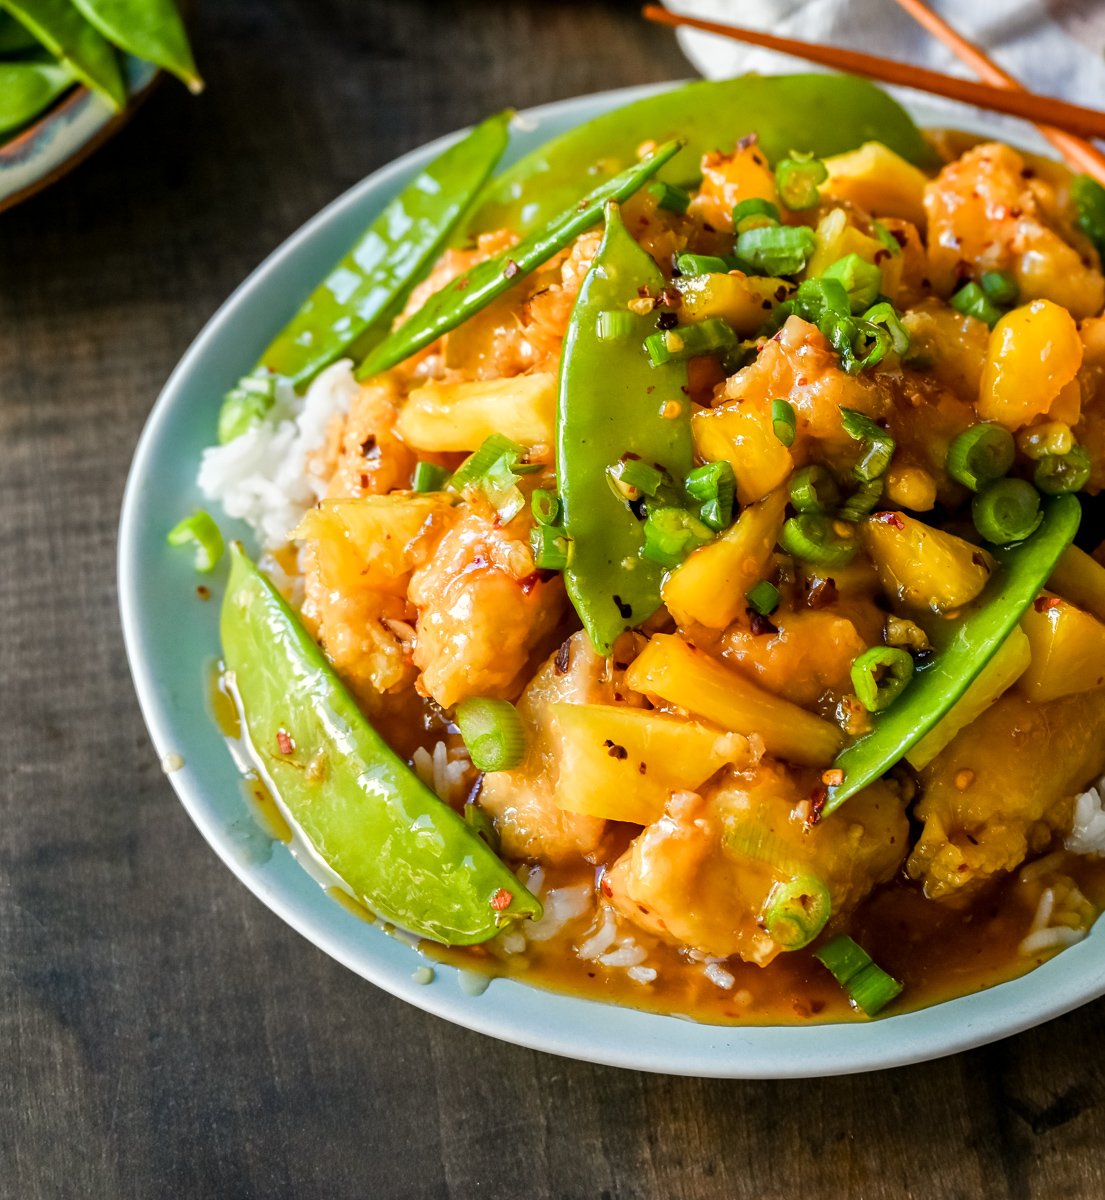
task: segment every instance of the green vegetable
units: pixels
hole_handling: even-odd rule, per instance
[[[630,197],[682,148],[681,141],[669,141],[628,169],[584,196],[578,198],[561,214],[502,253],[480,263],[430,297],[422,307],[369,354],[358,369],[357,377],[362,379],[391,368],[474,315],[597,222],[607,201],[621,201]],[[597,328],[597,312],[592,319]]]
[[[979,281],[983,291],[995,305],[1008,306],[1015,304],[1020,294],[1016,280],[1010,273],[998,271],[989,271],[982,274]]]
[[[642,523],[626,501],[613,493],[606,481],[606,467],[629,454],[663,469],[674,479],[685,479],[694,462],[689,407],[682,389],[686,386],[685,368],[674,360],[655,367],[639,347],[652,323],[648,315],[635,316],[638,326],[637,340],[611,344],[599,340],[595,333],[597,312],[626,307],[643,286],[657,293],[664,285],[662,273],[626,230],[615,204],[606,209],[606,232],[580,291],[568,327],[561,359],[557,424],[557,464],[565,531],[572,540],[565,580],[569,596],[598,653],[608,654],[618,634],[645,621],[660,605],[661,566],[639,556],[645,541]]]
[[[665,474],[657,468],[639,459],[632,458],[621,461],[616,470],[616,476],[619,483],[647,496],[655,496],[665,481]]]
[[[868,1016],[874,1016],[901,993],[903,986],[875,964],[868,954],[849,936],[840,934],[814,952],[814,956],[831,972],[856,1005]]]
[[[891,303],[884,301],[874,305],[863,314],[863,319],[866,323],[885,329],[890,338],[892,350],[900,356],[905,356],[908,352],[911,342],[910,334],[902,322],[900,316]]]
[[[1074,177],[1071,183],[1071,197],[1075,207],[1077,227],[1094,243],[1100,258],[1105,259],[1105,188],[1090,176],[1083,174]]]
[[[506,523],[522,510],[526,501],[517,485],[520,476],[539,470],[539,466],[522,463],[528,452],[526,448],[501,434],[493,434],[486,438],[478,450],[467,458],[446,482],[446,487],[461,494],[473,488],[481,491],[497,511],[501,522]]]
[[[683,362],[702,355],[723,353],[737,346],[738,339],[731,327],[721,318],[710,318],[703,321],[651,334],[644,339],[644,346],[653,364],[659,366],[673,362]]]
[[[757,132],[759,147],[773,163],[797,150],[825,157],[852,149],[869,140],[878,140],[908,160],[921,165],[934,165],[934,154],[904,110],[888,95],[870,83],[851,76],[812,73],[784,76],[745,76],[725,81],[701,81],[651,95],[571,129],[527,155],[492,182],[471,222],[466,223],[465,234],[504,227],[526,232],[545,222],[577,199],[580,180],[590,178],[597,183],[632,165],[642,142],[677,137],[686,140],[688,150],[679,162],[697,166],[705,152],[731,147],[744,133]],[[660,179],[685,184],[689,173],[684,164],[661,174]]]
[[[57,98],[74,85],[74,76],[67,66],[52,60],[22,59],[14,62],[0,62],[0,134],[9,133],[22,127],[48,108]]]
[[[1001,545],[1022,541],[1038,528],[1042,520],[1039,493],[1026,481],[1018,479],[1001,479],[986,486],[972,501],[972,519],[980,535],[988,541]]]
[[[684,188],[664,182],[657,182],[650,185],[647,190],[656,200],[657,208],[680,215],[686,214],[691,197],[689,192]]]
[[[850,374],[857,374],[878,364],[892,348],[892,340],[887,330],[879,325],[851,316],[827,315],[818,326],[841,357],[841,365]]]
[[[880,269],[857,254],[852,253],[838,260],[825,269],[821,278],[834,279],[840,282],[848,295],[851,311],[857,314],[862,313],[873,305],[881,289],[882,277]]]
[[[684,276],[694,276],[707,274],[728,273],[729,265],[725,259],[715,256],[683,253],[676,256],[674,264],[677,271]]]
[[[236,386],[225,395],[219,412],[217,432],[219,444],[226,444],[243,434],[249,428],[263,419],[275,403],[276,393],[276,379],[272,376],[258,372],[241,378]]]
[[[1002,315],[1001,311],[978,283],[972,281],[965,284],[952,296],[949,302],[951,306],[960,312],[984,322],[991,328]]]
[[[644,558],[667,568],[677,567],[691,551],[713,539],[714,533],[712,529],[685,509],[674,507],[662,507],[650,512],[644,524],[644,540],[641,553]]]
[[[828,169],[823,161],[807,155],[785,158],[778,163],[775,170],[777,188],[783,204],[790,210],[804,210],[816,206],[820,198],[818,187],[828,178]]]
[[[829,317],[847,317],[851,312],[849,296],[840,279],[823,277],[802,281],[792,300],[785,302],[776,309],[777,318],[782,320],[794,313],[821,327],[824,320]]]
[[[71,71],[74,77],[96,92],[116,111],[122,111],[127,101],[126,89],[115,50],[84,18],[68,0],[0,0],[0,7],[26,28],[45,49]]]
[[[1034,482],[1037,488],[1046,494],[1056,494],[1080,491],[1088,482],[1092,472],[1091,458],[1083,446],[1075,445],[1066,455],[1044,455],[1038,460],[1034,473]]]
[[[515,708],[509,701],[482,697],[465,699],[456,708],[456,722],[473,763],[480,771],[499,771],[512,769],[521,763],[525,754],[526,740],[523,724]]]
[[[554,526],[560,517],[560,502],[556,493],[546,489],[535,489],[531,496],[531,512],[538,525]]]
[[[856,695],[869,712],[880,712],[890,707],[910,682],[914,669],[913,658],[905,651],[896,647],[874,647],[857,657],[851,668],[851,679]]]
[[[197,71],[182,20],[174,0],[72,0],[78,10],[109,41],[134,57],[157,64],[178,76],[194,94],[203,90],[203,82]]]
[[[780,601],[780,594],[777,588],[768,580],[760,580],[753,587],[746,591],[745,595],[750,607],[761,616],[768,616],[777,608]]]
[[[831,896],[825,884],[814,875],[802,875],[784,882],[778,883],[772,888],[764,908],[763,923],[769,936],[785,951],[793,951],[805,947],[819,935],[831,915]]]
[[[835,479],[824,466],[816,464],[801,469],[792,477],[789,487],[790,502],[798,513],[826,513],[832,511],[840,501],[840,491]]]
[[[869,417],[855,410],[844,407],[840,408],[842,427],[850,437],[862,443],[863,450],[861,458],[853,469],[854,476],[862,482],[869,482],[882,476],[889,465],[896,447],[895,440]]]
[[[1001,567],[972,611],[955,623],[954,630],[945,647],[929,662],[917,668],[908,691],[892,709],[875,717],[872,731],[843,750],[833,764],[843,772],[843,783],[830,789],[824,812],[832,812],[844,801],[885,773],[934,727],[975,680],[1044,585],[1063,552],[1072,542],[1082,514],[1077,498],[1068,494],[1046,502],[1042,524],[1033,536],[1018,545],[996,549],[994,555]]]
[[[783,524],[778,544],[787,552],[804,561],[815,565],[842,566],[851,561],[859,547],[855,536],[844,536],[834,528],[834,523],[828,516],[810,512],[789,519]]]
[[[1007,474],[1014,462],[1016,449],[1012,434],[1002,426],[991,423],[981,423],[967,429],[956,437],[949,446],[946,457],[946,469],[954,479],[975,491]]]
[[[735,247],[736,257],[754,273],[772,276],[794,275],[800,272],[816,247],[816,238],[813,230],[805,226],[791,226],[771,225],[747,229],[738,235]]]
[[[387,325],[415,282],[432,262],[501,157],[509,138],[510,111],[489,118],[427,165],[386,207],[307,299],[293,318],[262,354],[261,363],[272,372],[287,377],[301,389],[324,368],[360,343],[386,333]]]
[[[181,520],[167,535],[167,543],[173,546],[195,545],[194,565],[196,570],[202,573],[210,573],[215,569],[224,552],[224,541],[218,526],[212,517],[205,511],[199,510],[190,516]]]
[[[35,50],[40,44],[26,28],[7,13],[0,10],[0,56],[7,58]]]
[[[474,944],[492,938],[508,918],[540,916],[541,906],[466,822],[432,793],[376,733],[282,597],[236,544],[231,551],[231,569],[221,620],[223,654],[254,752],[279,798],[321,858],[344,880],[356,897],[379,916],[415,934],[449,944]]]
[[[416,465],[412,477],[412,490],[419,493],[428,493],[442,490],[449,476],[447,469],[438,465],[423,461],[419,461]]]
[[[739,234],[749,229],[777,224],[781,221],[778,207],[770,201],[762,198],[753,197],[738,202],[734,207],[732,217],[734,232]]]
[[[598,314],[597,329],[597,335],[602,340],[618,340],[630,336],[636,326],[631,314],[626,311],[612,310]]]
[[[530,530],[530,543],[535,565],[540,570],[561,570],[566,567],[569,560],[569,542],[562,526],[553,524],[538,524]]]
[[[884,478],[880,477],[872,480],[861,482],[837,512],[838,519],[852,523],[857,523],[874,510],[882,496],[884,489]]]
[[[779,398],[772,401],[772,425],[774,434],[778,441],[785,446],[789,447],[793,444],[796,434],[796,415],[793,407],[787,400]]]

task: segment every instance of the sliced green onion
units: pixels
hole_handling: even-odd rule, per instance
[[[772,401],[772,423],[773,431],[777,440],[788,448],[793,444],[796,434],[796,415],[793,406],[785,399],[777,398]]]
[[[830,893],[822,881],[813,875],[802,875],[785,882],[776,883],[769,894],[763,910],[763,923],[769,937],[786,952],[804,948],[819,935],[828,921],[832,910]]]
[[[1079,491],[1086,485],[1090,478],[1092,470],[1091,458],[1083,446],[1075,445],[1066,455],[1044,455],[1038,460],[1033,477],[1035,485],[1040,491],[1050,495]]]
[[[979,281],[981,288],[986,295],[995,305],[1010,306],[1016,303],[1019,295],[1019,290],[1016,280],[1013,275],[1007,272],[995,271],[989,271],[982,274]]]
[[[654,197],[658,208],[680,215],[685,214],[689,205],[691,197],[689,192],[682,187],[664,182],[655,182],[650,184],[647,190],[650,195]]]
[[[910,334],[902,322],[899,314],[890,302],[886,301],[875,304],[865,312],[862,319],[872,325],[886,329],[891,341],[891,349],[902,358],[908,353],[911,342]]]
[[[820,328],[823,320],[829,316],[848,317],[851,311],[849,296],[842,282],[838,279],[822,277],[803,281],[799,286],[792,302],[796,313]]]
[[[732,328],[721,318],[711,318],[704,321],[670,330],[657,332],[646,337],[644,345],[654,365],[659,366],[671,361],[682,361],[702,355],[723,353],[737,346],[738,340]]]
[[[798,513],[826,513],[832,511],[840,501],[839,487],[831,473],[823,466],[814,464],[801,469],[792,477],[789,487],[790,502]]]
[[[638,458],[628,458],[621,461],[618,467],[618,478],[622,484],[648,496],[655,496],[665,480],[665,471]]]
[[[718,498],[704,502],[699,509],[699,519],[712,530],[718,532],[728,527],[732,523],[733,507],[732,501],[726,502]]]
[[[675,267],[682,276],[696,276],[706,274],[721,274],[729,272],[729,264],[722,257],[687,253],[682,253],[675,258]]]
[[[501,434],[493,434],[486,438],[477,451],[464,460],[447,482],[447,486],[458,491],[481,481],[489,470],[504,456],[512,458],[516,462],[526,455],[526,448]]]
[[[714,539],[714,532],[697,517],[683,509],[674,507],[664,507],[649,513],[643,528],[644,544],[641,550],[642,556],[665,567],[677,567],[691,551]]]
[[[734,207],[732,216],[734,231],[738,235],[748,230],[778,224],[780,216],[779,208],[771,201],[760,198],[750,198],[741,201]]]
[[[530,544],[535,566],[538,570],[562,570],[568,563],[570,543],[563,528],[553,524],[537,524],[530,530]]]
[[[816,238],[813,230],[805,226],[780,226],[774,225],[746,230],[738,235],[735,249],[738,257],[756,272],[773,276],[798,274],[816,249]]]
[[[872,224],[872,230],[875,236],[882,246],[895,256],[901,254],[902,248],[898,241],[882,222],[875,220]]]
[[[965,430],[954,439],[948,449],[945,462],[946,471],[956,480],[976,492],[986,485],[1006,475],[1013,465],[1016,449],[1013,435],[1002,426],[992,423],[980,423]]]
[[[525,499],[517,484],[521,475],[541,469],[539,465],[526,465],[519,462],[527,452],[525,447],[500,434],[494,434],[486,438],[477,451],[466,459],[446,482],[446,487],[461,493],[475,487],[483,492],[503,523],[509,522],[525,505]]]
[[[599,312],[596,331],[599,339],[604,341],[621,340],[632,335],[636,327],[636,322],[632,313],[624,310],[608,310]]]
[[[556,525],[560,515],[560,502],[556,493],[546,489],[535,489],[531,496],[531,512],[535,521],[540,525],[545,526]]]
[[[523,761],[526,745],[525,730],[517,711],[509,701],[482,697],[466,699],[457,705],[455,721],[473,764],[481,771],[499,771],[513,769]]]
[[[1006,478],[990,484],[974,497],[972,504],[972,519],[977,530],[984,539],[998,545],[1022,541],[1033,533],[1043,520],[1039,494],[1032,485],[1023,480]]]
[[[837,519],[851,523],[857,523],[874,510],[882,496],[884,489],[884,479],[880,477],[872,480],[861,482],[840,508],[837,513]]]
[[[826,967],[849,995],[853,1003],[869,1016],[874,1016],[901,993],[902,985],[874,963],[868,954],[848,935],[840,934],[814,952],[814,957]]]
[[[870,649],[856,658],[851,667],[851,679],[855,693],[868,712],[881,712],[890,707],[908,684],[913,675],[914,665],[912,657],[904,650],[887,646],[881,646]]]
[[[1076,225],[1094,244],[1098,251],[1099,256],[1105,259],[1105,187],[1088,175],[1082,174],[1074,177],[1071,183],[1071,196],[1076,212]]]
[[[769,580],[761,580],[745,592],[746,599],[753,610],[762,616],[768,616],[777,608],[780,602],[780,592]]]
[[[243,434],[253,425],[263,420],[275,403],[276,389],[276,377],[267,375],[249,375],[241,378],[236,386],[227,393],[222,403],[218,417],[217,436],[220,444],[226,444]]]
[[[892,345],[889,333],[879,326],[854,317],[827,316],[819,327],[841,357],[841,364],[849,374],[857,374],[878,364],[890,350]]]
[[[720,460],[702,465],[689,472],[685,480],[685,489],[691,498],[701,502],[719,498],[727,498],[731,501],[735,492],[735,478],[731,464],[726,460]]]
[[[196,570],[202,573],[209,573],[213,571],[224,553],[224,541],[218,526],[210,514],[203,510],[198,511],[180,521],[167,535],[167,543],[173,546],[182,546],[191,544],[195,545],[194,565]]]
[[[834,522],[824,514],[806,513],[787,520],[782,527],[779,543],[787,552],[804,561],[815,565],[842,566],[852,560],[858,548],[858,541],[854,536],[841,534],[834,527]]]
[[[436,464],[419,460],[416,464],[412,477],[412,490],[419,493],[426,493],[439,491],[443,488],[450,474],[447,469]]]
[[[858,480],[867,482],[883,476],[893,456],[896,446],[895,440],[869,417],[855,410],[843,407],[840,410],[843,429],[849,436],[863,444],[863,455],[852,471]]]
[[[1000,310],[991,300],[979,284],[972,281],[962,286],[951,298],[949,304],[959,312],[984,322],[991,327],[999,320],[1002,314]]]
[[[823,161],[808,155],[801,155],[792,151],[792,156],[781,160],[775,168],[776,183],[782,203],[790,210],[802,210],[812,208],[820,201],[818,186],[828,178],[828,169]]]
[[[873,305],[880,292],[882,283],[882,274],[880,269],[857,254],[852,253],[834,262],[822,273],[822,277],[839,280],[848,294],[852,312],[859,314]]]

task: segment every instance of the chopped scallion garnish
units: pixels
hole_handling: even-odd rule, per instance
[[[814,952],[814,956],[829,970],[851,998],[852,1002],[868,1016],[874,1016],[901,993],[902,985],[874,963],[868,954],[848,935],[842,934],[835,937]]]
[[[804,948],[819,935],[827,923],[832,911],[831,898],[828,889],[820,879],[811,875],[801,875],[784,882],[776,883],[769,894],[763,910],[763,924],[771,939],[786,952]]]
[[[555,525],[559,519],[561,506],[558,496],[551,490],[538,488],[534,490],[531,496],[531,512],[538,525],[547,526]]]
[[[801,271],[816,248],[816,238],[813,230],[805,226],[785,226],[774,225],[748,229],[738,235],[736,246],[736,255],[755,271],[770,276],[793,275]]]
[[[540,570],[562,570],[568,563],[570,543],[563,527],[553,524],[537,524],[530,530],[530,544],[536,568]]]
[[[732,329],[722,318],[711,318],[704,321],[649,335],[645,340],[644,345],[654,365],[659,366],[671,361],[681,361],[707,354],[718,354],[736,347],[738,339]]]
[[[723,274],[729,271],[729,265],[724,258],[716,256],[682,253],[675,258],[675,267],[682,276],[695,276],[707,274]]]
[[[519,765],[525,756],[526,740],[524,726],[515,708],[509,701],[482,697],[467,699],[458,704],[455,716],[456,723],[473,764],[481,771],[498,771],[511,769]]]
[[[526,448],[501,434],[494,434],[486,438],[477,451],[466,459],[447,481],[445,486],[457,492],[464,492],[470,489],[480,489],[498,513],[502,523],[511,520],[524,507],[525,499],[517,485],[519,476],[540,468],[520,463],[527,453]]]
[[[209,573],[213,571],[224,553],[224,541],[218,526],[210,514],[203,510],[198,511],[180,521],[167,535],[167,543],[173,546],[182,546],[191,544],[195,546],[194,566],[196,570],[202,573]]]
[[[219,444],[226,444],[234,440],[255,424],[263,420],[275,403],[276,389],[276,377],[269,375],[249,375],[241,378],[235,387],[225,395],[219,414],[217,432]]]
[[[882,222],[876,220],[872,222],[872,230],[879,243],[893,255],[900,255],[902,250],[901,246],[893,235]]]
[[[801,469],[792,477],[789,487],[790,502],[798,513],[826,513],[832,511],[840,501],[839,487],[828,469],[821,465],[815,464]]]
[[[449,477],[449,470],[436,464],[423,461],[419,461],[416,465],[412,475],[412,490],[419,493],[435,492],[441,490]]]
[[[632,335],[634,331],[636,323],[632,314],[624,310],[607,310],[599,313],[597,323],[597,335],[600,340],[607,341],[623,339]]]
[[[904,650],[887,646],[871,648],[856,658],[851,667],[851,679],[856,696],[869,712],[882,712],[891,705],[908,684],[913,675],[914,665],[912,657]]]
[[[873,511],[882,496],[884,488],[884,479],[880,477],[872,480],[860,482],[859,485],[847,499],[837,512],[837,519],[851,523],[857,523]]]
[[[772,400],[772,426],[774,434],[778,441],[787,447],[792,446],[796,436],[797,418],[793,407],[786,399],[779,398]]]
[[[849,436],[863,445],[863,452],[853,471],[857,479],[865,483],[878,478],[884,474],[893,456],[896,446],[895,440],[869,417],[855,410],[843,407],[840,410],[843,429]]]
[[[778,207],[770,201],[762,198],[750,198],[741,201],[734,207],[732,216],[734,231],[738,235],[751,229],[779,224],[780,213]]]
[[[1092,464],[1088,452],[1081,445],[1074,445],[1066,455],[1043,455],[1037,462],[1033,477],[1034,483],[1039,490],[1050,495],[1079,491],[1088,483],[1092,472]]]
[[[1000,319],[1002,313],[978,283],[972,281],[963,285],[951,298],[949,304],[959,312],[984,322],[991,327]]]
[[[1016,303],[1020,291],[1013,275],[1007,272],[995,271],[989,271],[982,274],[979,281],[982,290],[994,304],[1002,306],[1010,306]]]
[[[882,275],[880,269],[857,254],[851,253],[831,264],[822,274],[822,278],[838,280],[843,286],[848,295],[852,312],[858,314],[871,307],[878,296],[882,285]]]
[[[649,513],[643,528],[644,544],[641,550],[642,556],[665,567],[677,567],[691,551],[714,539],[714,531],[697,517],[684,509],[673,507],[664,507]]]
[[[1005,478],[990,484],[974,497],[972,504],[972,519],[979,534],[988,541],[999,546],[1021,541],[1030,536],[1043,521],[1039,494],[1033,486],[1024,480]]]
[[[784,524],[780,534],[779,543],[785,551],[804,561],[815,565],[842,566],[851,561],[858,549],[858,541],[850,531],[846,534],[837,529],[833,520],[823,514],[805,513],[789,519]]]
[[[1074,177],[1071,183],[1071,196],[1077,215],[1076,220],[1077,228],[1093,242],[1100,256],[1105,258],[1105,187],[1088,175],[1082,174]]]
[[[761,580],[745,592],[745,596],[750,607],[761,616],[767,616],[774,612],[780,602],[780,594],[777,588],[768,580]]]
[[[898,313],[890,302],[884,301],[874,305],[865,312],[862,319],[869,324],[885,329],[890,338],[892,350],[902,358],[907,354],[911,343],[911,338]]]
[[[649,184],[648,193],[655,199],[658,208],[680,215],[685,214],[689,205],[691,197],[688,191],[676,185],[660,181]]]
[[[791,157],[783,158],[775,168],[776,182],[781,201],[790,210],[802,210],[812,208],[819,202],[820,196],[818,188],[828,177],[828,170],[824,162],[810,155],[801,155],[792,151]]]
[[[666,474],[663,470],[638,458],[627,458],[620,462],[617,469],[618,477],[622,484],[650,497],[655,496],[665,480]]]
[[[1015,444],[1012,434],[1002,426],[992,423],[979,423],[965,430],[952,441],[947,452],[945,463],[948,473],[960,483],[976,492],[985,485],[1006,475],[1012,466],[1015,458]]]

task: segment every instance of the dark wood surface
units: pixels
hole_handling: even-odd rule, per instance
[[[559,1060],[459,1030],[388,997],[326,958],[264,909],[219,863],[186,818],[152,756],[124,663],[114,589],[115,524],[128,462],[145,416],[167,373],[220,300],[268,252],[336,193],[397,154],[495,109],[689,73],[669,34],[642,26],[632,4],[470,0],[212,0],[201,5],[195,38],[210,88],[198,101],[166,83],[128,130],[60,185],[0,219],[0,961],[0,1195],[14,1197],[586,1198],[1099,1197],[1105,1194],[1105,1002],[989,1048],[924,1066],[871,1076],[792,1083],[709,1082],[649,1076]]]

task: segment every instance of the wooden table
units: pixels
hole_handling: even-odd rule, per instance
[[[114,587],[115,528],[125,472],[144,417],[170,369],[217,304],[263,256],[334,195],[397,154],[496,109],[688,73],[670,35],[641,25],[632,3],[391,0],[224,0],[201,4],[196,40],[209,88],[200,100],[167,82],[126,132],[63,183],[0,221],[0,737],[0,1196],[39,1197],[601,1198],[1098,1197],[1105,1195],[1103,1002],[992,1047],[933,1064],[871,1076],[792,1083],[709,1082],[649,1076],[555,1059],[457,1029],[386,996],[315,950],[251,897],[211,853],[176,802],[147,741],[123,658]]]

